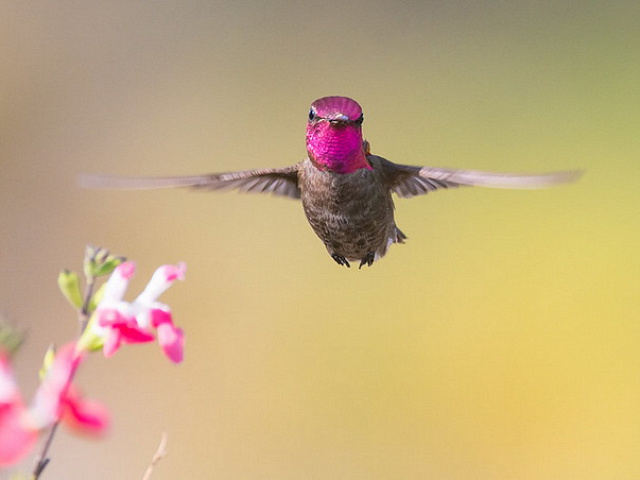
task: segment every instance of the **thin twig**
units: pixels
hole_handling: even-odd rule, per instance
[[[48,457],[48,452],[51,446],[54,437],[56,433],[61,420],[59,418],[51,427],[39,455],[36,459],[32,476],[32,480],[37,480],[40,476],[48,464],[50,460]],[[73,364],[66,383],[61,392],[61,398],[66,396],[77,371],[80,362],[76,359]]]
[[[50,428],[41,450],[39,454],[36,458],[32,475],[32,480],[38,480],[40,476],[50,461],[48,457],[48,453],[61,421],[59,418]],[[81,337],[88,324],[89,317],[88,312],[89,306],[93,292],[95,278],[91,275],[87,280],[87,284],[85,290],[85,295],[82,309],[78,312],[79,322],[81,326],[78,339]],[[64,387],[61,393],[61,399],[66,395],[75,376],[79,363],[75,360]]]
[[[166,446],[168,441],[168,437],[166,431],[162,436],[160,443],[157,450],[152,459],[150,464],[147,469],[142,479],[143,480],[150,480],[152,474],[155,466],[159,461],[167,455]]]
[[[88,325],[90,314],[89,309],[93,294],[93,290],[95,285],[95,277],[91,275],[86,278],[85,296],[84,301],[82,307],[78,313],[80,329],[79,334],[81,337]]]

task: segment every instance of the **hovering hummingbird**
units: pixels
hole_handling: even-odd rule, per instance
[[[576,180],[581,172],[569,171],[536,174],[502,173],[401,165],[370,153],[370,145],[362,136],[363,113],[359,104],[350,98],[338,96],[319,98],[310,105],[306,133],[307,158],[288,167],[188,176],[150,178],[146,177],[130,178],[101,175],[84,175],[80,181],[82,186],[89,188],[145,189],[187,187],[206,190],[235,189],[245,192],[270,193],[301,200],[308,221],[317,235],[323,242],[332,258],[340,265],[350,267],[350,261],[360,261],[360,268],[384,256],[391,243],[402,243],[407,238],[395,223],[392,193],[405,198],[421,195],[435,190],[461,186],[476,186],[519,189],[540,188],[567,183]]]

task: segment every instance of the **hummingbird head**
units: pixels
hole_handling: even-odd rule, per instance
[[[332,96],[318,99],[311,104],[306,135],[306,141],[309,158],[317,168],[338,173],[350,173],[362,168],[372,169],[366,158],[361,127],[364,118],[360,105],[355,101],[346,97]]]

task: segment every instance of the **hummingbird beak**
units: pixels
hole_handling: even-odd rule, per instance
[[[338,123],[345,123],[349,122],[349,118],[345,115],[343,114],[339,114],[327,119],[328,121],[333,124]]]

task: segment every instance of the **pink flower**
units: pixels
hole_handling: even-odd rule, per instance
[[[0,351],[0,467],[9,466],[16,463],[29,453],[37,441],[38,435],[37,429],[33,428],[28,421],[28,417],[9,362],[7,356]]]
[[[29,409],[25,408],[14,378],[8,358],[0,351],[0,467],[9,466],[18,462],[33,448],[41,431],[61,420],[76,431],[91,434],[99,434],[105,431],[109,423],[109,417],[105,407],[94,401],[84,399],[72,384],[72,377],[85,356],[77,351],[75,343],[71,343],[62,347],[55,356],[36,393]]]
[[[60,348],[40,385],[35,395],[30,411],[30,416],[34,427],[42,429],[60,420],[77,431],[92,434],[102,434],[109,425],[109,417],[106,408],[94,401],[84,399],[73,384],[72,379],[77,369],[84,359],[84,352],[79,352],[75,343],[70,343]]]
[[[129,282],[135,271],[135,263],[125,262],[116,268],[106,284],[103,297],[95,312],[95,320],[92,327],[92,333],[103,339],[103,353],[108,357],[114,354],[123,343],[142,343],[154,340],[154,328],[157,334],[158,343],[167,357],[176,364],[183,360],[184,335],[182,330],[174,326],[170,308],[165,304],[155,301],[159,296],[177,280],[183,280],[186,267],[184,263],[176,265],[165,265],[158,268],[141,294],[131,304],[122,300]]]
[[[75,432],[95,436],[103,434],[107,429],[111,420],[105,406],[97,401],[85,399],[74,385],[71,385],[67,393],[65,401],[66,408],[63,410],[62,419],[65,424]]]

